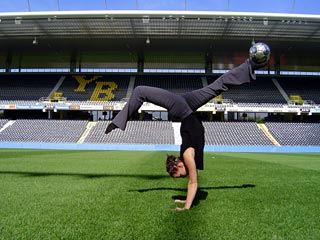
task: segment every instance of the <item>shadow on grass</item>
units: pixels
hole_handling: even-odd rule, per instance
[[[198,190],[209,190],[226,189],[230,189],[252,188],[256,186],[257,185],[251,184],[241,184],[243,185],[230,186],[226,186],[208,187],[199,187]],[[128,190],[131,192],[141,192],[139,193],[151,191],[168,190],[172,190],[176,191],[187,192],[187,189],[185,188],[171,188],[164,187],[160,188],[150,188],[146,189]]]
[[[17,171],[0,171],[0,174],[12,174],[24,176],[29,177],[39,177],[60,176],[71,176],[85,178],[91,179],[100,178],[116,177],[137,178],[155,180],[166,178],[168,178],[168,175],[158,175],[138,174],[100,174],[80,173],[70,173],[50,172],[37,172]]]
[[[207,196],[208,196],[208,192],[204,191],[200,189],[198,189],[198,190],[192,204],[192,206],[196,206],[200,204],[200,201],[205,200],[206,200]],[[171,197],[173,198],[171,199],[178,200],[176,199],[182,200],[186,200],[186,196],[179,195],[175,195]]]
[[[243,184],[241,185],[231,186],[227,186],[207,187],[199,187],[197,193],[195,197],[192,205],[195,206],[199,205],[200,201],[205,200],[206,200],[207,196],[208,196],[208,192],[203,190],[209,190],[228,189],[235,189],[252,188],[256,186],[257,185],[251,184]],[[157,191],[170,190],[183,192],[187,192],[187,189],[183,188],[171,188],[163,187],[161,188],[151,188],[145,189],[129,190],[129,192],[138,192],[142,193],[150,191]],[[186,200],[186,196],[180,195],[175,195],[171,197],[173,198],[171,199],[177,200],[175,199]]]

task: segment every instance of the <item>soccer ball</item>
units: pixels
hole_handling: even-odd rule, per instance
[[[249,53],[250,58],[253,62],[257,63],[261,63],[265,62],[269,60],[271,51],[270,50],[269,46],[266,44],[261,42],[257,42],[259,43],[256,43],[250,48]]]

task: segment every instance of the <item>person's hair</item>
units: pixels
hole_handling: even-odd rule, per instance
[[[179,161],[181,161],[180,158],[177,157],[173,155],[167,155],[166,167],[166,171],[168,172],[171,177],[173,177],[173,175],[177,172],[177,168],[176,166]]]

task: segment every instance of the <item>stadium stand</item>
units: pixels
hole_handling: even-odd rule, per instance
[[[64,81],[59,88],[58,91],[63,93],[63,96],[67,98],[67,100],[74,101],[120,101],[121,99],[126,97],[130,79],[130,75],[117,75],[103,76],[95,75],[97,76],[90,75],[86,76],[80,75],[76,75],[72,76],[67,76]]]
[[[0,142],[30,142],[53,143],[77,143],[85,131],[88,121],[82,120],[15,120],[13,124],[3,129],[2,128],[10,120],[6,119],[0,119]],[[175,144],[174,131],[171,121],[129,121],[127,127],[126,131],[116,130],[107,135],[104,134],[105,128],[111,122],[107,121],[100,121],[95,124],[84,138],[83,143],[98,144]],[[256,146],[272,146],[273,144],[258,126],[253,122],[203,122],[205,130],[205,135],[206,145]],[[267,122],[265,125],[274,138],[283,146],[316,146],[320,145],[320,123],[274,122]]]
[[[203,87],[202,81],[200,76],[184,75],[138,75],[136,78],[135,83],[135,87],[138,86],[142,85],[162,88],[168,90],[177,94],[183,94],[190,91],[198,89]]]
[[[40,98],[49,96],[52,90],[58,81],[61,76],[55,75],[0,75],[0,100],[25,100],[38,101]]]
[[[320,123],[304,123],[282,122],[267,122],[266,125],[271,133],[277,140],[281,145],[294,146],[305,146],[320,145]]]
[[[67,75],[61,82],[61,75],[43,75],[31,74],[17,75],[0,75],[0,104],[21,104],[32,101],[37,103],[41,97],[49,97],[53,90],[63,93],[69,103],[76,105],[102,105],[115,106],[120,104],[128,95],[134,86],[144,85],[163,88],[179,94],[201,88],[207,81],[210,85],[218,76],[163,74],[134,75],[130,74],[96,75]],[[9,120],[0,118],[0,142],[36,142],[59,143],[77,143],[85,129],[88,121],[84,120],[16,120],[13,124],[2,129]],[[129,121],[126,131],[117,130],[108,135],[103,134],[108,122],[104,121],[96,124],[84,138],[83,143],[116,144],[175,144],[174,133],[171,121]],[[203,122],[205,129],[206,145],[259,146],[269,146],[273,144],[257,126],[254,122]],[[283,96],[270,77],[264,77],[258,76],[257,80],[251,83],[236,87],[222,94],[223,99],[229,99],[239,107],[245,107],[256,108],[258,113],[260,107],[280,108],[288,104]],[[266,125],[272,135],[281,145],[292,146],[303,146],[320,145],[320,123],[309,123],[267,122]],[[287,96],[294,95],[300,96],[305,100],[313,100],[316,104],[320,102],[319,95],[320,83],[316,77],[277,77],[277,81]],[[54,102],[55,106],[62,106],[66,103]],[[60,80],[61,85],[57,84]]]
[[[238,145],[242,146],[244,145],[248,146],[253,145],[257,146],[266,145],[272,145],[271,141],[266,137],[262,131],[258,128],[256,123],[252,122],[203,122],[205,129],[205,137],[207,145]]]
[[[0,132],[0,142],[37,142],[60,143],[76,143],[84,130],[86,125],[88,121],[78,120],[33,120],[16,120],[14,124],[4,130],[5,131]]]
[[[244,84],[240,86],[236,86],[227,92],[222,94],[223,99],[230,99],[237,103],[260,103],[279,104],[283,104],[287,103],[276,87],[271,80],[271,78],[263,77],[257,77],[257,80],[253,81],[249,84]],[[212,83],[217,77],[208,77],[208,84]]]
[[[109,105],[113,102],[117,102],[125,99],[130,91],[129,86],[131,75],[125,75],[117,75],[98,76],[90,75],[86,76],[78,75],[68,75],[56,90],[56,92],[60,92],[69,102],[81,104],[88,102],[94,105],[102,104],[107,101]],[[33,74],[29,75],[0,75],[0,103],[9,104],[13,101],[17,104],[23,104],[27,101],[39,101],[40,98],[49,97],[61,77],[58,75],[39,75]],[[250,83],[234,87],[229,91],[222,94],[223,100],[231,100],[235,103],[248,107],[280,107],[287,102],[273,83],[270,77],[264,77],[258,76],[257,80]],[[143,85],[163,88],[179,94],[198,89],[203,87],[202,77],[199,75],[136,75],[133,84],[134,87]],[[315,78],[291,78],[283,77],[277,79],[279,83],[289,97],[291,95],[297,95],[301,96],[303,100],[312,100],[316,105],[320,103],[319,91],[320,87],[320,82]],[[208,84],[216,80],[217,76],[206,76]]]
[[[278,81],[281,85],[288,95],[288,96],[295,95],[302,96],[300,97],[304,100],[311,100],[315,102],[313,103],[320,104],[320,93],[319,95],[320,83],[319,78],[315,78],[293,77],[287,77],[285,78],[279,78]]]
[[[98,122],[87,137],[84,142],[87,143],[110,143],[115,144],[119,143],[140,144],[174,144],[174,135],[172,126],[171,122],[167,121],[129,121],[127,127],[126,132],[118,129],[114,131],[107,135],[104,134],[105,129],[109,121],[103,122]]]
[[[7,119],[0,119],[0,129],[9,121]]]
[[[243,103],[237,103],[238,107],[247,107],[260,109],[258,108],[262,107],[279,108],[283,107],[283,104],[277,103],[250,103],[247,102]]]

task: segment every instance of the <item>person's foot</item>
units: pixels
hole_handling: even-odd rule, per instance
[[[267,65],[268,61],[266,61],[262,63],[256,63],[250,59],[247,59],[248,62],[250,75],[252,80],[256,80],[255,70],[259,69]]]
[[[111,131],[117,128],[118,128],[115,124],[111,123],[107,126],[105,133],[106,134],[110,133]]]
[[[255,62],[251,59],[249,59],[249,61],[253,71],[264,67],[267,65],[268,61],[263,62],[261,63],[257,63]]]

